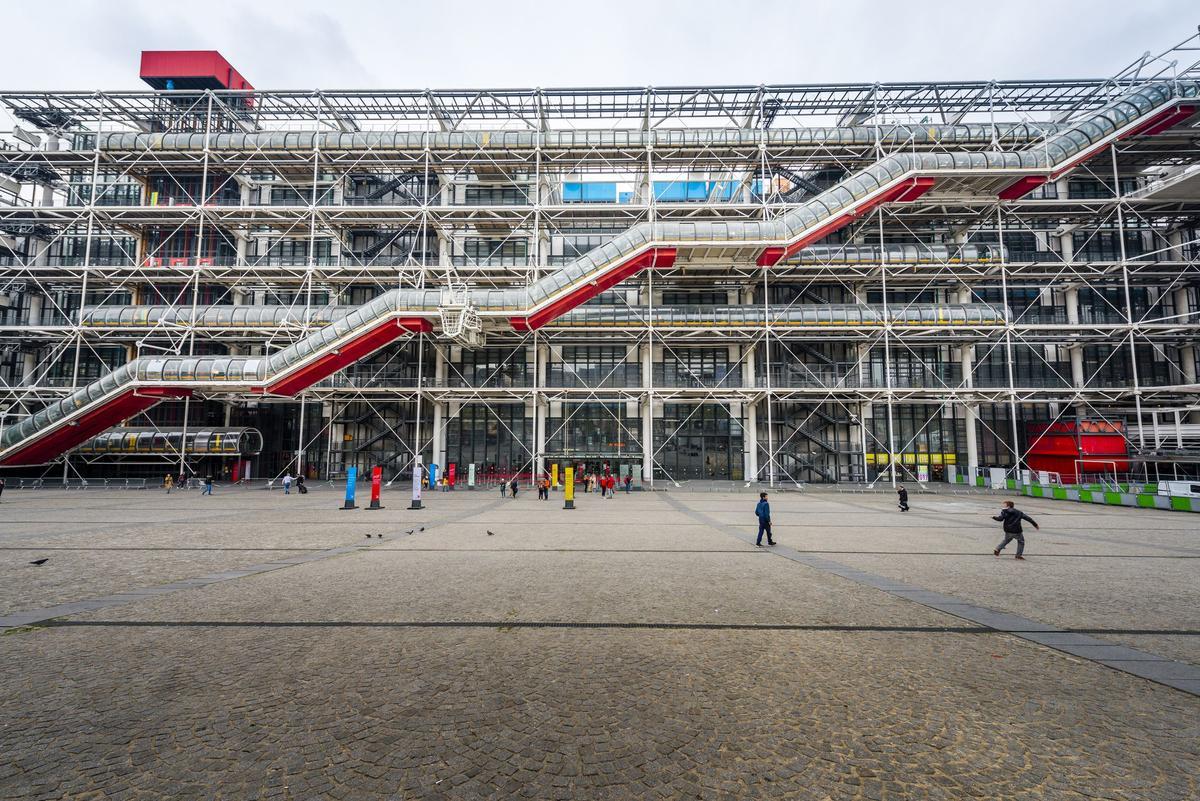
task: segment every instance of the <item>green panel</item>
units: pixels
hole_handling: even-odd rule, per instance
[[[1039,485],[1033,485],[1030,487],[1031,493],[1034,497],[1044,497],[1044,488]]]
[[[1144,486],[1144,492],[1151,494],[1158,494],[1158,488],[1157,484],[1151,483]]]
[[[1079,500],[1082,502],[1093,502],[1093,493],[1089,490],[1085,490],[1081,489],[1079,492]]]
[[[1149,508],[1155,508],[1154,496],[1143,494],[1136,495],[1136,502],[1138,507]]]
[[[1006,489],[1013,490],[1017,489],[1017,483],[1015,479],[1006,479]]]
[[[1121,494],[1118,492],[1106,491],[1103,493],[1106,504],[1115,505],[1122,505],[1121,500]]]
[[[1178,497],[1172,496],[1170,499],[1172,509],[1180,511],[1192,511],[1192,499],[1187,497]]]
[[[1067,493],[1065,489],[1060,487],[1056,487],[1052,488],[1052,498],[1059,499],[1067,499]]]
[[[985,480],[983,476],[979,476],[975,478],[976,486],[981,487],[985,486]]]

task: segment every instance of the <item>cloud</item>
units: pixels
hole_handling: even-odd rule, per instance
[[[929,0],[915,5],[849,0],[743,0],[617,0],[549,3],[530,0],[409,2],[266,0],[239,3],[232,0],[111,0],[107,2],[23,4],[19,34],[6,37],[5,87],[12,89],[117,89],[138,87],[137,60],[141,49],[218,49],[260,89],[584,86],[993,79],[1109,76],[1146,50],[1161,50],[1194,32],[1194,3],[1175,0],[1010,1],[999,5],[964,0]]]

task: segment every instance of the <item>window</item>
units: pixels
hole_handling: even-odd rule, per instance
[[[524,264],[527,257],[527,240],[523,238],[513,238],[501,240],[469,237],[463,240],[463,250],[469,264],[483,262],[502,265],[511,264]]]

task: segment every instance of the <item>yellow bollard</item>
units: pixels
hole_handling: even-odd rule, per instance
[[[553,487],[557,489],[559,485],[559,467],[557,463],[551,464],[551,482]]]
[[[564,499],[564,509],[574,509],[574,468],[569,466],[565,468]]]

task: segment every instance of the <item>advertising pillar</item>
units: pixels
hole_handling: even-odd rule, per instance
[[[412,478],[412,499],[410,507],[411,510],[417,510],[422,509],[422,467],[419,461],[414,466]],[[432,476],[433,465],[430,466]]]
[[[476,482],[476,467],[474,463],[470,463],[468,467],[468,489],[474,489]]]
[[[382,469],[379,465],[372,468],[371,493],[371,500],[368,508],[372,510],[385,508],[381,506],[380,500],[382,480]]]
[[[565,472],[564,495],[564,509],[574,509],[574,467],[566,467]]]
[[[345,510],[353,509],[357,508],[355,504],[355,497],[357,474],[357,468],[352,466],[347,469],[346,486],[344,504],[341,508]]]

